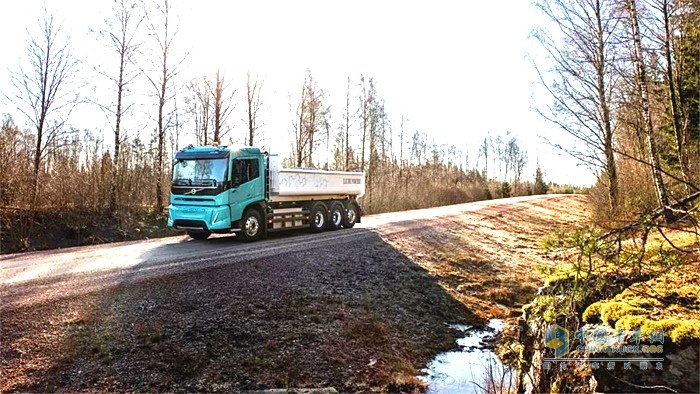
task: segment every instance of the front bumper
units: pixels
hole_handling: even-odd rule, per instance
[[[169,212],[168,219],[168,226],[176,229],[209,231],[222,230],[227,230],[231,228],[231,223],[230,210],[228,206],[202,206],[180,205],[170,205],[168,208]]]

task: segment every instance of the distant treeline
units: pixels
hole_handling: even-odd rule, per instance
[[[427,146],[424,134],[416,133],[413,140],[415,145],[408,150],[405,158],[398,158],[388,150],[369,148],[364,167],[367,177],[367,194],[364,199],[365,212],[372,213],[419,208],[494,198],[545,193],[554,186],[554,192],[566,192],[563,186],[546,184],[540,169],[525,180],[517,170],[506,178],[505,169],[500,179],[487,179],[484,169],[465,169],[465,164],[454,162],[459,158],[454,147]],[[102,138],[88,131],[75,131],[70,138],[49,145],[40,167],[39,197],[36,210],[109,210],[114,165],[111,151],[106,149]],[[0,127],[0,154],[4,158],[0,163],[0,207],[27,210],[31,209],[33,166],[32,153],[36,135],[30,130],[22,130],[7,116]],[[117,192],[118,209],[126,211],[154,208],[156,203],[154,184],[158,174],[156,141],[145,143],[137,137],[121,144],[120,160],[117,169]],[[310,166],[353,171],[363,170],[361,155],[351,152],[347,167],[341,158],[339,146],[335,146],[335,161]],[[506,155],[491,163],[504,168],[511,166]],[[163,171],[165,182],[169,177],[170,165]],[[512,138],[510,145],[517,148],[517,142]],[[568,192],[581,191],[571,186]],[[381,148],[382,144],[376,141],[373,145]]]
[[[140,218],[163,215],[168,204],[171,158],[184,140],[195,140],[199,145],[235,141],[258,146],[264,141],[263,80],[251,74],[236,88],[222,71],[183,81],[180,72],[188,63],[177,55],[177,25],[169,1],[119,0],[113,3],[112,15],[94,26],[95,36],[113,54],[95,66],[96,75],[112,88],[108,99],[79,78],[85,65],[76,58],[69,38],[48,9],[29,32],[23,66],[12,72],[12,90],[0,93],[18,109],[21,119],[4,114],[0,131],[0,211],[3,218],[2,238],[15,237],[14,248],[32,248],[35,235],[49,233],[53,221],[65,221],[66,234],[78,234],[78,243],[144,236]],[[329,97],[308,70],[297,94],[289,97],[289,108],[272,108],[277,113],[289,112],[290,124],[286,165],[366,172],[368,191],[362,202],[366,214],[434,206],[501,197],[546,193],[548,188],[541,169],[526,175],[527,154],[511,134],[487,136],[479,145],[479,157],[470,164],[464,147],[431,143],[426,132],[408,130],[402,117],[401,125],[392,125],[373,77],[348,77],[343,108],[335,108],[331,118]],[[103,110],[109,121],[86,130],[75,129],[73,120],[85,114],[85,102]],[[97,219],[109,222],[112,230],[104,229],[105,235],[81,241]],[[148,132],[134,127],[142,118],[148,118]],[[234,119],[234,106],[243,107],[244,119]],[[53,238],[65,236],[59,231]],[[106,137],[100,130],[110,130]],[[145,85],[149,91],[138,91]]]
[[[157,202],[155,186],[158,175],[156,142],[152,140],[146,143],[137,138],[122,143],[117,171],[116,212],[110,209],[114,165],[111,151],[105,148],[102,138],[88,131],[75,131],[70,138],[49,145],[39,171],[38,202],[32,209],[33,171],[32,151],[36,136],[31,130],[21,130],[7,116],[0,128],[0,181],[0,218],[2,222],[2,252],[7,252],[52,246],[64,246],[165,235],[163,210],[156,210]],[[412,209],[504,197],[545,193],[551,188],[553,192],[573,192],[581,190],[545,183],[540,169],[525,181],[516,170],[506,178],[486,180],[485,169],[466,169],[464,164],[454,162],[455,148],[444,150],[424,143],[425,135],[418,133],[414,137],[415,147],[407,150],[407,158],[397,158],[377,140],[367,151],[368,156],[363,167],[361,154],[352,152],[346,168],[340,148],[335,145],[335,161],[314,166],[331,169],[364,170],[367,175],[367,193],[363,200],[364,213],[373,213]],[[491,163],[504,168],[510,166],[506,156]],[[168,184],[170,165],[163,170],[164,184]],[[511,140],[511,146],[517,146],[516,140]]]

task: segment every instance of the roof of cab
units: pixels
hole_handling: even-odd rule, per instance
[[[263,153],[260,149],[261,148],[246,146],[242,146],[244,147],[240,147],[232,148],[231,150],[235,156],[255,155],[259,155]]]
[[[176,153],[176,158],[219,158],[228,156],[229,152],[235,156],[258,155],[262,154],[262,151],[256,147],[246,147],[248,146],[231,148],[224,146],[198,146],[196,147],[191,145],[182,149]]]

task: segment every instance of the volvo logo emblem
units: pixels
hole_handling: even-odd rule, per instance
[[[204,190],[204,188],[198,188],[200,189],[194,188],[192,189],[188,192],[184,193],[185,194],[191,194],[193,195],[200,191]]]

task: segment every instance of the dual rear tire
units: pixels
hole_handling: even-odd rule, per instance
[[[358,205],[354,201],[350,201],[345,209],[345,212],[343,222],[343,227],[348,228],[352,228],[357,222],[360,216],[360,211]]]
[[[343,205],[338,202],[334,202],[331,206],[329,213],[328,229],[333,231],[338,230],[342,228],[345,221],[345,210]]]
[[[316,233],[321,232],[327,229],[333,231],[343,228],[352,228],[359,217],[359,209],[356,203],[352,202],[348,203],[347,207],[339,202],[332,202],[329,209],[324,202],[316,202],[311,206],[309,218],[309,223],[311,232]]]
[[[323,231],[327,228],[328,224],[327,206],[321,202],[316,202],[312,204],[309,213],[309,225],[311,233],[318,233]]]

